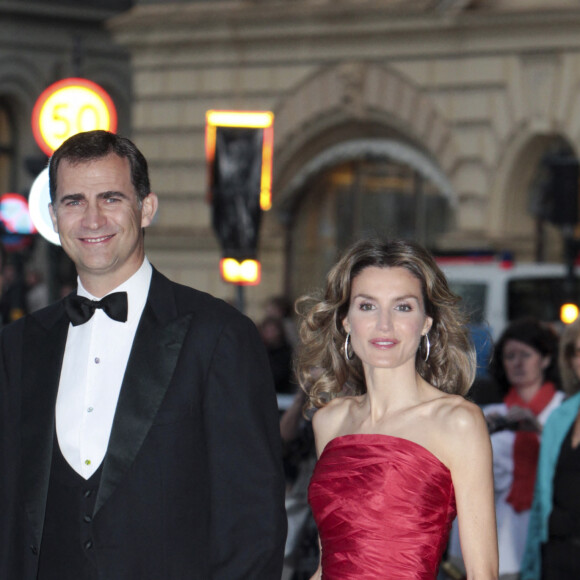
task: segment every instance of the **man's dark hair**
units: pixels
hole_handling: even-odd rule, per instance
[[[125,158],[129,160],[131,172],[131,180],[135,188],[139,203],[150,193],[150,185],[147,161],[143,155],[129,139],[104,130],[95,130],[86,132],[77,133],[62,143],[58,149],[54,152],[49,162],[49,187],[51,203],[55,201],[57,186],[57,171],[62,159],[73,165],[103,158],[111,154],[115,154],[121,158]]]

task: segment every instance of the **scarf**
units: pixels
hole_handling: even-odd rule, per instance
[[[538,433],[527,431],[516,431],[513,453],[514,462],[513,483],[506,500],[518,513],[530,509],[532,504],[540,443]],[[504,400],[507,407],[517,406],[531,410],[536,417],[545,409],[552,399],[556,391],[553,383],[546,381],[530,401],[525,401],[519,396],[514,387],[510,388]]]

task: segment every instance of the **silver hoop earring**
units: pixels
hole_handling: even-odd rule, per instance
[[[425,347],[426,352],[424,360],[426,363],[428,359],[430,354],[430,343],[429,339],[428,334],[425,334],[424,337],[426,342]]]
[[[351,338],[350,333],[347,333],[347,335],[345,341],[344,352],[345,358],[347,362],[353,359],[354,357],[354,351],[352,352],[352,356],[350,353],[349,355],[349,347],[351,346],[350,341],[351,343],[350,338]]]

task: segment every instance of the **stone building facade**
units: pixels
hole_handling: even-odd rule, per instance
[[[210,226],[204,145],[205,112],[210,109],[271,110],[275,115],[274,187],[273,209],[265,215],[261,237],[262,285],[248,290],[250,312],[257,313],[264,297],[285,292],[291,297],[320,283],[325,270],[347,241],[360,234],[410,235],[439,250],[491,249],[513,251],[517,259],[561,259],[561,232],[534,216],[535,188],[543,154],[562,144],[575,154],[580,146],[580,7],[576,1],[492,0],[469,1],[437,0],[323,0],[217,1],[141,2],[109,24],[114,37],[131,53],[134,77],[133,136],[151,161],[153,181],[162,200],[159,218],[148,239],[150,255],[173,277],[228,298],[233,290],[220,281],[217,267],[220,251]]]
[[[107,22],[112,42],[87,31],[81,35],[88,49],[83,74],[108,88],[120,107],[120,132],[129,133],[150,160],[153,186],[162,200],[158,219],[147,235],[148,253],[155,265],[175,279],[232,300],[236,290],[219,279],[218,264],[221,252],[210,224],[204,140],[206,110],[271,110],[275,115],[273,207],[263,218],[259,256],[263,268],[262,283],[245,291],[249,315],[259,317],[264,298],[278,293],[293,297],[318,285],[337,254],[352,238],[373,233],[414,237],[435,250],[491,249],[512,251],[519,260],[562,260],[561,235],[557,228],[538,218],[538,191],[545,155],[558,149],[576,157],[580,144],[580,6],[576,0],[158,0],[138,0]],[[63,55],[71,51],[71,35],[41,29],[26,39],[2,19],[3,40],[0,46],[0,102],[19,102],[16,115],[27,116],[37,94],[55,76],[55,67],[70,67]],[[15,141],[20,155],[34,150],[31,135],[19,134]],[[114,60],[117,49],[130,55],[131,79],[123,56]],[[30,178],[22,173],[16,181],[24,188]],[[31,54],[26,52],[30,43],[38,45]]]

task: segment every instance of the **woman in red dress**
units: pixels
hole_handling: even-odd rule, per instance
[[[321,565],[314,577],[329,580],[434,580],[446,545],[451,524],[457,513],[468,579],[497,579],[498,565],[490,440],[480,408],[464,399],[474,377],[475,355],[457,305],[458,298],[449,291],[445,278],[429,253],[417,244],[404,241],[363,240],[349,249],[329,274],[324,297],[299,299],[298,310],[303,316],[301,331],[302,344],[297,363],[297,375],[313,406],[318,408],[313,420],[318,460],[310,485],[309,498],[319,532],[321,544]]]

